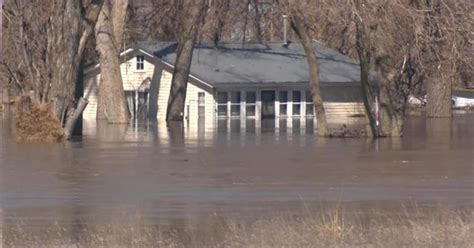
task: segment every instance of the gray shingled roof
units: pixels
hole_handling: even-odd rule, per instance
[[[191,67],[191,74],[214,86],[219,86],[252,83],[303,83],[309,81],[308,65],[302,45],[298,43],[292,43],[287,49],[280,43],[257,44],[253,43],[226,43],[220,44],[217,48],[212,44],[196,44]],[[320,73],[321,85],[335,85],[355,83],[360,81],[360,70],[357,62],[317,42],[314,44],[317,54]],[[136,43],[136,47],[153,54],[170,64],[174,64],[176,57],[176,43],[150,42]]]

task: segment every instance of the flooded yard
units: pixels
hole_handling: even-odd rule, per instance
[[[428,120],[419,116],[407,117],[405,136],[401,139],[386,139],[374,141],[367,139],[321,139],[314,135],[314,124],[312,120],[284,120],[259,123],[252,122],[221,121],[211,126],[198,123],[186,125],[183,132],[178,128],[169,128],[159,123],[135,124],[128,126],[109,126],[89,122],[84,123],[84,137],[71,143],[61,144],[19,144],[11,137],[12,127],[7,118],[2,119],[0,131],[1,215],[4,233],[20,223],[34,232],[52,225],[63,226],[73,230],[69,235],[76,236],[83,226],[139,218],[145,225],[160,226],[181,226],[194,221],[212,218],[255,219],[280,213],[296,214],[325,206],[337,206],[348,212],[362,212],[377,209],[397,214],[406,206],[434,208],[441,206],[453,209],[471,209],[474,205],[474,113],[457,114],[453,120],[438,119]],[[213,221],[202,221],[205,225],[212,226]]]

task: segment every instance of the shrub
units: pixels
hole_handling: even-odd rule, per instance
[[[51,106],[48,104],[42,104],[34,100],[29,100],[21,99],[16,101],[16,135],[18,141],[23,142],[58,142],[63,139],[64,131],[60,122],[53,114],[51,110]]]

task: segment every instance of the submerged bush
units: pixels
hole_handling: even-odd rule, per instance
[[[23,98],[16,101],[16,116],[15,120],[16,128],[16,136],[18,141],[23,142],[57,142],[61,140],[64,134],[64,131],[59,121],[53,114],[51,110],[51,106],[47,104],[41,104],[34,100],[29,100],[29,98]]]

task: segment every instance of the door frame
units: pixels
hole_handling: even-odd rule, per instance
[[[260,118],[263,119],[275,119],[277,115],[276,110],[277,91],[276,89],[261,89],[260,92],[261,109]],[[273,94],[273,116],[264,116],[264,110],[263,112],[264,105],[263,96],[264,92],[272,92]]]

